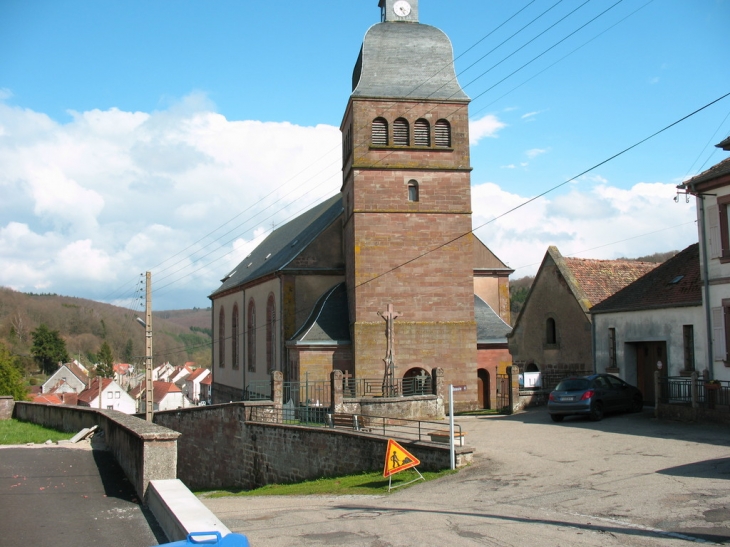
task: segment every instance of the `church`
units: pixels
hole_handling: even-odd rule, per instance
[[[342,184],[340,192],[275,230],[222,279],[222,285],[210,295],[213,313],[213,403],[241,400],[249,385],[268,380],[273,371],[282,371],[285,381],[326,380],[333,370],[342,370],[346,377],[380,379],[390,374],[394,379],[431,375],[437,366],[444,370],[444,383],[461,387],[454,397],[456,409],[495,408],[496,375],[511,363],[506,337],[509,332],[509,275],[513,272],[472,233],[468,99],[456,78],[451,41],[440,29],[419,22],[418,0],[380,0],[381,20],[367,31],[352,74],[352,90],[342,120]]]

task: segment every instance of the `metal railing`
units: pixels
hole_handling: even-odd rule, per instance
[[[246,409],[246,419],[252,422],[328,428],[357,431],[385,437],[411,441],[424,441],[440,443],[448,443],[449,437],[449,424],[445,422],[412,420],[387,417],[337,413],[338,420],[334,420],[328,408],[319,406],[294,406],[287,408],[286,405],[280,409],[273,407],[250,407]],[[454,438],[457,445],[463,444],[464,435],[460,424],[454,424]],[[339,423],[353,424],[347,426],[335,425]]]
[[[660,402],[665,404],[692,405],[713,409],[730,411],[730,381],[718,381],[708,382],[702,378],[697,378],[694,387],[696,391],[696,400],[693,401],[693,379],[689,377],[659,377],[659,384],[660,393],[659,398]]]
[[[252,382],[247,385],[243,393],[243,401],[253,401],[272,400],[271,386],[271,382],[269,379],[264,381]]]
[[[430,395],[433,393],[431,376],[424,377],[394,378],[395,385],[390,388],[386,386],[382,378],[375,379],[359,378],[353,378],[343,379],[343,397],[348,398],[371,397],[409,396],[426,395]]]

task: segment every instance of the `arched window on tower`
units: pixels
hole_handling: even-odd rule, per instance
[[[274,294],[270,293],[267,301],[266,318],[266,356],[267,372],[270,373],[274,370],[275,360],[275,325],[276,321],[275,300]]]
[[[408,146],[410,142],[409,125],[407,120],[403,118],[399,118],[394,121],[393,126],[393,144],[397,146]]]
[[[436,122],[435,127],[435,145],[438,147],[451,147],[451,131],[450,124],[447,120],[441,119]]]
[[[414,124],[414,140],[415,146],[426,147],[430,147],[430,126],[428,121],[424,119],[418,119]]]
[[[232,367],[234,369],[239,369],[239,312],[238,305],[234,303],[231,320],[231,329]]]
[[[384,118],[380,117],[375,119],[372,123],[371,138],[371,144],[374,146],[388,146],[388,122]]]
[[[417,180],[410,180],[408,183],[408,201],[415,202],[419,201],[419,186]]]
[[[218,335],[219,367],[225,367],[225,313],[222,305],[219,314],[219,328]]]
[[[256,318],[255,303],[252,297],[249,301],[248,307],[247,328],[247,342],[248,350],[247,354],[248,366],[248,371],[252,372],[256,372]]]
[[[546,320],[546,345],[556,345],[557,343],[556,323],[554,318],[551,317]]]

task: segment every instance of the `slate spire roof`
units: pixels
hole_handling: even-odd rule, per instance
[[[475,316],[475,320],[477,324],[477,344],[506,344],[508,335],[513,330],[491,307],[488,303],[478,296],[474,294]]]
[[[699,251],[699,244],[695,243],[605,300],[591,309],[591,313],[603,313],[687,306],[700,306],[702,302]]]

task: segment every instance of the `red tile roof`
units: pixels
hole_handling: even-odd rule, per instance
[[[51,404],[58,405],[63,404],[62,400],[56,395],[50,394],[40,394],[36,395],[32,398],[32,402],[46,404]]]
[[[191,382],[189,381],[194,381],[207,372],[210,369],[203,368],[201,367],[192,372],[186,379],[186,381]]]
[[[688,306],[698,306],[702,304],[700,263],[699,256],[699,244],[695,243],[676,255],[645,275],[593,308],[592,312],[599,313]]]
[[[202,385],[212,385],[212,374],[208,374],[200,383]]]
[[[107,388],[112,381],[112,379],[106,378],[99,378],[97,377],[92,380],[88,388],[80,393],[78,396],[78,404],[82,404],[89,405],[99,394],[99,381],[102,381],[101,385],[102,391]]]
[[[565,263],[573,274],[577,283],[584,293],[589,301],[590,307],[596,305],[625,287],[658,266],[656,263],[640,262],[624,260],[604,260],[573,258],[564,258]]]
[[[176,384],[171,382],[159,381],[153,381],[153,402],[159,402],[169,393],[183,392]],[[130,392],[130,396],[136,399],[140,398],[144,393],[146,385],[146,381],[143,381]]]

